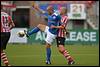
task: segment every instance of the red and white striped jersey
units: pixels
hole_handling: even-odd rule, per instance
[[[1,12],[1,32],[10,32],[10,22],[12,21],[11,16],[10,16],[5,12]]]
[[[62,26],[64,26],[66,28],[68,21],[67,23],[68,19],[68,16],[62,16],[61,20]],[[63,29],[59,29],[58,32],[57,38],[58,37],[65,37],[65,33]]]

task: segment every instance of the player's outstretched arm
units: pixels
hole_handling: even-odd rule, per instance
[[[64,26],[56,26],[52,25],[51,28],[53,28],[64,29]]]

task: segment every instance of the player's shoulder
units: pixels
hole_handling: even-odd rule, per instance
[[[57,11],[55,10],[53,14],[53,15],[57,16],[61,16],[60,15],[59,11]]]
[[[9,16],[9,14],[3,11],[1,11],[1,15]]]
[[[68,18],[68,15],[63,15],[62,18]]]

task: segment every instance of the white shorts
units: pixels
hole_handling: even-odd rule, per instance
[[[56,37],[56,35],[55,35],[50,32],[49,31],[49,27],[47,25],[44,32],[46,33],[46,37],[45,41],[49,44],[51,45],[53,41]]]

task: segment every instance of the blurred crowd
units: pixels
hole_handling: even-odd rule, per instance
[[[81,4],[81,3],[86,5],[86,14],[87,14],[87,18],[89,18],[92,22],[95,22],[95,24],[99,25],[99,1],[36,1],[38,4],[60,4],[60,5],[64,5],[64,4],[67,5],[68,11],[70,6],[69,6],[70,4]],[[4,1],[4,2],[7,2],[12,4],[14,4],[18,6],[31,6],[31,3],[32,1]],[[33,26],[33,24],[32,23],[35,22],[33,19],[34,16],[31,13],[29,13],[30,15],[29,16],[30,16],[30,18],[28,18],[28,16],[25,16],[27,13],[26,14],[22,16],[22,13],[18,13],[21,14],[22,19],[27,19],[27,22],[26,23],[27,23],[27,22],[29,23],[29,25],[32,25]],[[29,8],[29,12],[31,12],[32,11],[31,8]],[[13,15],[13,17],[18,18],[14,16],[17,16],[16,14],[15,15]],[[40,16],[36,14],[33,14],[37,16]],[[15,19],[15,22],[17,19]],[[17,22],[20,21],[19,20]],[[28,22],[28,20],[30,21]],[[22,4],[22,3],[24,3]],[[17,12],[17,11],[16,12]],[[20,12],[21,12],[21,11]],[[31,16],[32,15],[32,16]],[[25,16],[25,17],[24,16]],[[24,17],[24,18],[23,18]],[[24,20],[23,20],[24,21]],[[22,22],[22,21],[21,21]],[[37,22],[37,21],[36,21]],[[17,24],[17,23],[16,23]],[[98,27],[99,27],[99,26]]]

